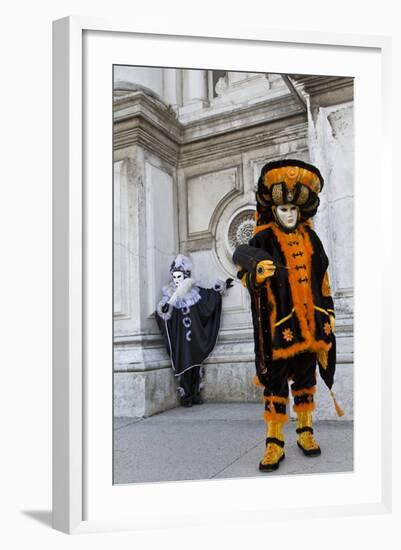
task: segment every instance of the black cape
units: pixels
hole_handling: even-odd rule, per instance
[[[272,335],[269,317],[270,311],[266,292],[261,291],[263,287],[254,284],[257,263],[263,260],[271,259],[279,266],[285,266],[286,262],[284,254],[272,229],[267,228],[258,233],[250,240],[249,245],[240,245],[233,254],[233,262],[242,267],[237,276],[241,279],[246,274],[247,287],[250,294],[254,330],[256,371],[259,379],[263,385],[267,385],[268,371],[272,369],[273,361],[273,349],[284,349],[293,345],[280,338],[281,331],[276,331],[274,339]],[[332,344],[328,354],[328,364],[325,369],[319,362],[319,371],[322,378],[330,390],[333,385],[336,365],[336,339],[334,333],[326,334],[322,328],[327,319],[327,315],[321,311],[329,309],[334,313],[334,304],[331,296],[322,296],[322,281],[329,264],[323,245],[315,232],[307,226],[303,226],[303,230],[308,234],[313,250],[311,259],[312,271],[312,278],[311,282],[314,306],[319,306],[315,313],[315,322],[316,328],[315,339]],[[276,271],[275,277],[271,279],[270,291],[274,296],[274,300],[276,304],[278,319],[284,319],[294,306],[289,281],[288,271],[279,267]],[[282,329],[289,328],[294,335],[296,340],[302,342],[303,338],[297,314],[293,313],[281,326]]]
[[[202,363],[212,351],[215,345],[219,331],[222,305],[222,298],[220,293],[213,289],[199,288],[200,299],[196,304],[180,308],[172,307],[169,313],[170,319],[162,318],[158,310],[155,317],[164,339],[167,351],[170,357],[175,376],[179,376],[188,370]]]

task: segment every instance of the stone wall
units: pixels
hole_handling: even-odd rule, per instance
[[[338,311],[339,367],[339,399],[352,411],[352,296],[352,239],[344,246],[344,235],[352,235],[352,101],[335,95],[336,105],[311,101],[320,95],[306,91],[307,83],[293,78],[294,89],[289,88],[278,75],[227,74],[219,77],[214,95],[206,90],[210,79],[204,70],[190,83],[195,71],[185,71],[176,74],[148,75],[144,87],[126,84],[130,73],[121,73],[125,83],[115,93],[115,176],[114,180],[115,258],[115,343],[114,384],[116,416],[147,416],[176,405],[175,382],[154,318],[154,310],[162,286],[168,281],[168,268],[175,254],[181,252],[190,256],[194,265],[193,275],[205,286],[211,286],[216,279],[235,275],[231,257],[234,247],[241,242],[247,242],[252,231],[255,185],[264,162],[283,157],[310,160],[319,165],[327,182],[316,226],[325,243],[332,261],[331,277]],[[221,329],[216,347],[206,362],[204,397],[211,401],[252,401],[260,399],[259,390],[250,383],[255,370],[249,299],[241,284],[236,284],[224,299]],[[334,416],[326,394],[322,389],[320,416],[326,418]],[[154,79],[157,90],[149,94],[150,75]],[[171,100],[166,103],[167,91]]]

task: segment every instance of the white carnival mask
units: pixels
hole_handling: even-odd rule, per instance
[[[288,229],[293,229],[297,225],[299,216],[299,209],[296,205],[288,203],[288,204],[281,205],[276,207],[276,214],[278,219],[282,225],[284,227]]]
[[[183,282],[185,278],[183,272],[179,271],[174,271],[172,274],[174,284],[177,289]]]

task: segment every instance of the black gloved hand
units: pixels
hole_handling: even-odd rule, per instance
[[[227,278],[225,282],[226,286],[226,289],[228,289],[232,287],[233,287],[233,278]]]
[[[164,313],[167,313],[169,309],[169,304],[167,303],[165,304],[161,307],[161,311]]]

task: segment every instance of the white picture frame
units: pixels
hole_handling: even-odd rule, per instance
[[[144,28],[124,22],[70,16],[54,22],[53,45],[53,116],[54,124],[53,177],[53,527],[71,533],[151,527],[157,514],[159,526],[188,525],[210,521],[262,521],[265,511],[273,518],[371,513],[387,513],[391,507],[391,458],[385,451],[390,442],[391,428],[384,418],[390,418],[391,341],[381,324],[385,311],[390,311],[391,296],[382,292],[390,282],[390,270],[379,269],[378,277],[368,285],[359,268],[369,255],[362,236],[368,222],[366,195],[375,191],[369,175],[373,174],[377,186],[391,181],[390,168],[384,161],[384,152],[389,145],[390,103],[390,39],[386,37],[361,36],[262,29],[226,29],[206,33],[195,27],[184,29],[177,23],[169,24],[169,30]],[[112,98],[111,67],[109,89],[105,79],[109,62],[122,65],[128,58],[133,65],[212,67],[225,49],[235,51],[226,65],[254,71],[261,69],[264,50],[274,53],[268,72],[335,74],[336,59],[344,59],[345,74],[355,66],[356,114],[356,238],[355,385],[356,389],[355,426],[355,473],[349,474],[315,475],[314,479],[291,478],[251,479],[111,486],[112,362],[107,380],[107,363],[113,355],[107,347],[98,350],[94,340],[107,341],[112,324],[112,295],[107,295],[111,279],[110,256],[102,256],[93,237],[96,231],[105,248],[112,242],[111,227],[101,221],[108,207],[107,178],[111,182],[112,136],[111,103],[107,114],[107,97]],[[373,390],[377,396],[377,415],[370,424],[381,444],[371,451],[368,465],[366,455],[370,436],[360,419],[369,412],[369,401],[365,396]],[[301,490],[306,485],[323,489],[318,499],[305,499],[302,507],[277,495],[291,487]],[[168,508],[168,502],[185,497],[189,490],[197,492],[197,504],[177,520]],[[383,224],[378,223],[370,244],[378,246],[389,263],[391,243],[382,238]],[[372,132],[379,136],[373,149],[366,136],[366,99],[369,95]],[[89,105],[86,87],[97,77],[98,88]],[[363,95],[360,86],[367,81],[367,68],[377,79]],[[110,163],[109,170],[94,164],[94,152]],[[384,206],[378,198],[375,204],[379,221],[384,221]],[[262,483],[275,498],[260,501]],[[179,58],[177,45],[181,45],[182,56],[191,54],[193,63],[189,65]],[[146,41],[147,48],[126,47],[130,41]],[[363,349],[362,342],[375,336],[370,352]],[[367,171],[366,165],[374,151],[377,163]],[[100,193],[94,197],[90,183],[96,179]],[[94,381],[92,368],[99,364],[99,380]],[[94,133],[94,125],[100,141],[86,139]],[[391,202],[391,187],[386,183],[387,200]],[[245,68],[245,50],[252,53]],[[93,301],[95,296],[102,296],[100,306]],[[130,503],[134,511],[122,513]],[[93,108],[99,115],[94,123]],[[122,52],[113,59],[113,50]],[[296,49],[303,55],[293,56]]]

